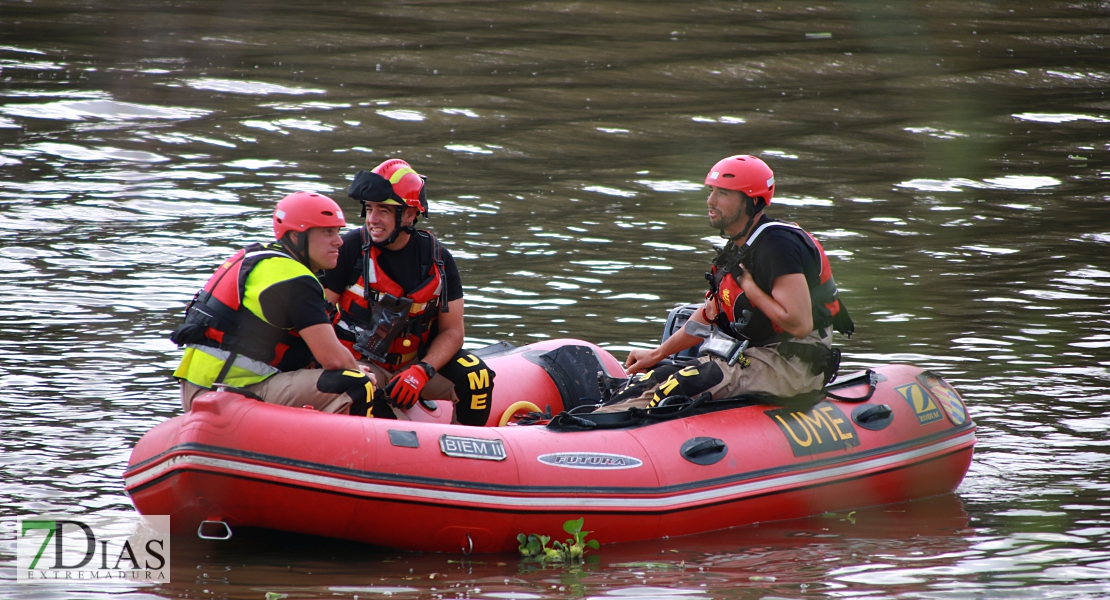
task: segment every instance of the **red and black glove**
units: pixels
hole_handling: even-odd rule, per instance
[[[419,400],[421,392],[428,381],[435,373],[435,369],[426,363],[420,361],[397,374],[387,385],[384,389],[393,405],[404,410],[411,408]]]

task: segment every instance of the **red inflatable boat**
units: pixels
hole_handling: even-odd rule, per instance
[[[936,374],[906,365],[889,365],[844,378],[828,390],[837,396],[795,409],[738,401],[672,408],[672,413],[622,424],[589,421],[589,415],[555,420],[549,425],[514,425],[509,418],[517,411],[548,410],[553,414],[574,406],[599,402],[606,378],[624,376],[619,363],[603,349],[577,340],[552,340],[518,348],[502,344],[479,351],[496,374],[490,427],[480,428],[449,424],[446,405],[409,421],[361,418],[265,404],[228,391],[211,392],[195,400],[191,411],[154,427],[134,448],[125,477],[126,487],[140,513],[171,515],[174,532],[226,538],[236,527],[260,527],[348,539],[398,549],[456,552],[514,551],[519,532],[561,536],[564,521],[583,517],[594,538],[610,543],[686,535],[737,526],[910,500],[954,491],[970,467],[976,430],[959,395]]]

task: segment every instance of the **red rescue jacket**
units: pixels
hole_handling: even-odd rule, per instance
[[[816,238],[795,223],[768,220],[754,230],[740,249],[730,243],[722,253],[722,257],[727,257],[723,264],[715,264],[710,274],[711,286],[710,295],[716,298],[721,311],[718,315],[718,325],[723,331],[744,336],[744,329],[750,320],[743,315],[744,310],[756,310],[746,299],[734,273],[738,273],[740,263],[762,238],[761,234],[771,228],[781,228],[795,234],[821,265],[819,282],[809,287],[812,305],[814,330],[821,330],[832,325],[836,331],[850,336],[854,329],[854,324],[840,299],[828,258],[823,248]],[[752,340],[753,345],[761,346],[794,338],[772,321],[771,326],[778,335],[775,339],[763,340]]]
[[[369,328],[374,304],[382,293],[399,298],[405,297],[413,300],[405,330],[392,341],[386,363],[375,362],[390,371],[397,371],[425,355],[428,347],[437,330],[436,322],[446,285],[441,246],[432,234],[421,229],[416,232],[422,264],[413,266],[427,275],[420,285],[408,294],[404,294],[403,289],[385,273],[377,262],[382,250],[368,243],[369,235],[362,228],[363,254],[353,274],[354,278],[340,296],[338,304],[340,309],[336,319],[337,333],[341,343],[349,349],[357,360],[367,360],[353,347],[356,341],[355,330]],[[424,256],[432,258],[425,265]]]
[[[281,364],[286,353],[293,344],[303,343],[295,331],[275,327],[242,305],[247,277],[257,263],[265,259],[278,257],[293,260],[279,247],[253,244],[233,255],[221,265],[197,294],[187,310],[185,321],[170,337],[178,345],[197,344],[237,353],[284,370],[293,370],[305,365],[290,366]]]

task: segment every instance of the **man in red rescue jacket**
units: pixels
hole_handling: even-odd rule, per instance
[[[406,161],[392,158],[370,171],[358,172],[347,193],[361,203],[365,222],[361,228],[345,232],[337,266],[327,271],[323,279],[328,299],[340,306],[335,326],[340,342],[382,382],[391,404],[404,410],[413,406],[418,399],[451,400],[455,406],[455,420],[465,425],[484,426],[489,417],[494,373],[480,358],[462,349],[464,336],[463,291],[458,269],[451,255],[430,232],[414,228],[417,217],[429,215],[425,181]]]
[[[632,350],[624,364],[629,374],[635,375],[613,403],[598,410],[605,412],[656,406],[668,396],[694,397],[708,391],[714,399],[752,393],[782,399],[807,397],[833,378],[839,363],[839,352],[831,347],[832,330],[850,335],[854,327],[839,298],[827,256],[818,241],[797,225],[768,218],[762,210],[772,201],[775,185],[773,171],[755,156],[739,155],[726,158],[713,165],[704,182],[711,189],[707,200],[709,223],[729,240],[714,262],[706,301],[688,322],[659,346],[650,350]],[[703,355],[694,363],[652,368],[663,359],[703,342]]]

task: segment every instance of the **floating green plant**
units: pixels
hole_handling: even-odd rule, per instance
[[[832,512],[822,513],[821,518],[831,519],[835,518],[841,521],[849,521],[852,525],[856,524],[855,516],[857,511],[852,511],[844,515]]]
[[[524,533],[518,534],[517,539],[520,544],[518,550],[525,559],[534,560],[545,563],[560,564],[574,564],[583,562],[586,548],[599,549],[599,543],[595,540],[585,540],[586,536],[591,532],[582,530],[585,518],[580,518],[576,520],[568,520],[563,525],[564,531],[572,536],[564,542],[557,541],[551,542],[551,537],[534,534],[525,535]],[[552,546],[547,546],[550,541]]]

